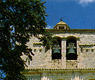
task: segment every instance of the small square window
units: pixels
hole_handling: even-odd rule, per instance
[[[86,49],[86,53],[87,52],[90,50]]]
[[[81,48],[81,52],[83,52],[83,48]]]
[[[39,52],[42,52],[42,49],[39,49]]]
[[[34,52],[36,52],[36,49],[34,49]]]
[[[30,65],[30,61],[28,59],[28,65]]]
[[[91,49],[91,52],[94,52],[94,49]]]

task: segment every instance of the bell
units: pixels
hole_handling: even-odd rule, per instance
[[[54,49],[54,53],[60,53],[60,49]]]
[[[73,53],[74,55],[75,53],[75,52],[74,48],[69,48],[68,53],[69,54]]]

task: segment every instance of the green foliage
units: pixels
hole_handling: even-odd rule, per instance
[[[47,47],[45,48],[48,49],[52,46],[52,43],[53,45],[52,40],[53,40],[52,35],[51,33],[46,31],[47,32],[43,34],[43,35],[40,39],[41,42],[43,42],[43,46]]]
[[[59,44],[57,37],[53,37],[53,34],[51,33],[47,30],[45,30],[45,32],[41,38],[40,36],[40,41],[43,42],[43,46],[45,46],[46,51],[50,49],[51,48],[53,48],[54,44]]]
[[[3,80],[5,76],[4,72],[2,71],[0,71],[0,80]]]
[[[0,44],[1,48],[0,53],[0,69],[4,71],[6,73],[6,77],[5,80],[24,80],[25,78],[20,72],[24,70],[24,63],[20,56],[22,55],[22,52],[30,57],[29,53],[31,52],[32,55],[31,49],[30,49],[25,45],[29,40],[30,36],[35,35],[42,34],[46,25],[45,20],[45,11],[44,2],[41,2],[41,0],[0,0]]]

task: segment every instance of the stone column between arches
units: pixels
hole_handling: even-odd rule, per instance
[[[61,49],[62,59],[61,57],[62,61],[62,68],[65,69],[66,69],[66,39],[62,39],[61,44]]]

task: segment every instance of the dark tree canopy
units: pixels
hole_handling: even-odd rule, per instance
[[[24,76],[20,73],[23,69],[24,71],[24,63],[20,56],[24,53],[30,57],[29,53],[31,52],[32,55],[31,49],[30,49],[25,45],[29,40],[30,36],[35,35],[35,36],[39,34],[43,34],[44,32],[44,28],[46,27],[45,18],[46,14],[45,13],[44,1],[43,3],[41,0],[0,0],[0,70],[3,70],[6,74],[6,76],[5,80],[24,80]]]

